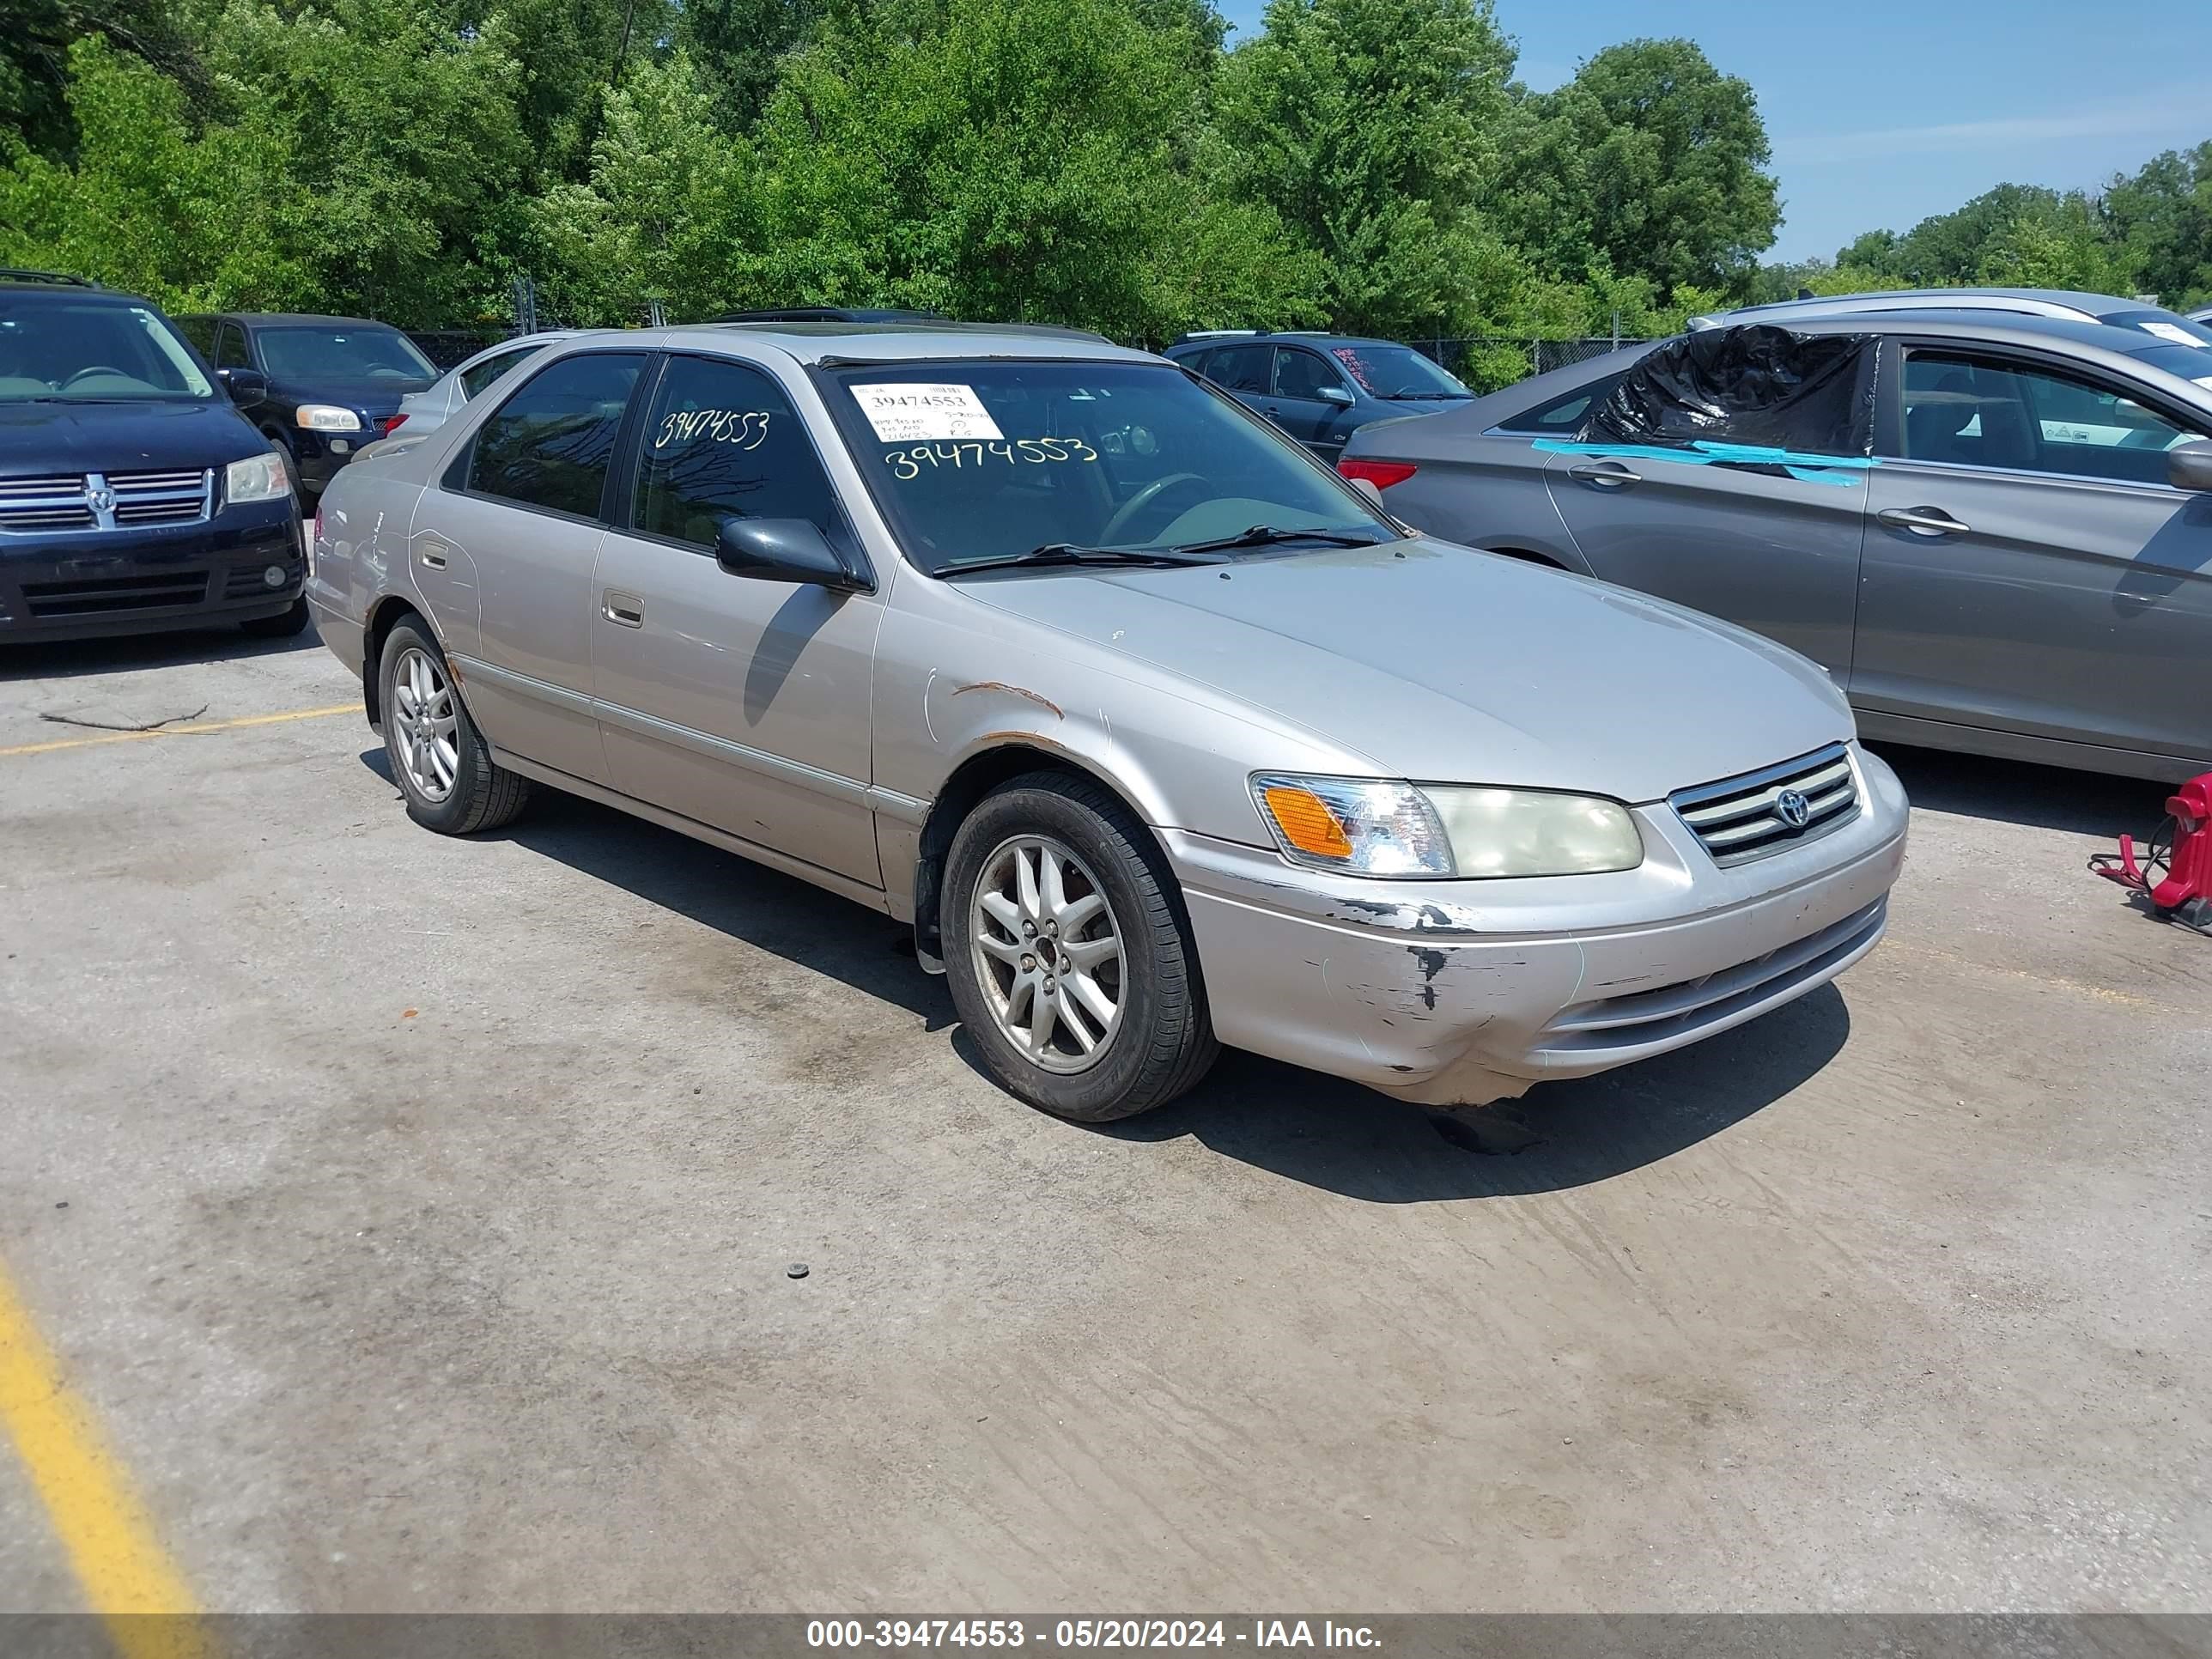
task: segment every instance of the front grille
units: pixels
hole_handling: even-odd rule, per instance
[[[97,617],[117,612],[199,604],[206,599],[210,572],[206,566],[198,566],[121,577],[22,584],[25,605],[33,617],[43,620]]]
[[[1858,815],[1859,804],[1856,775],[1844,744],[1835,744],[1803,757],[1760,771],[1674,793],[1668,802],[1718,865],[1735,865],[1775,854],[1842,828]]]
[[[71,474],[0,480],[0,531],[30,532],[93,528],[96,520],[86,493],[84,476]]]
[[[28,532],[120,529],[199,522],[210,516],[214,480],[211,471],[204,469],[58,475],[0,481],[0,532]]]
[[[107,481],[115,494],[113,514],[118,526],[192,522],[209,516],[212,486],[212,474],[205,470],[192,471],[152,471],[107,474]]]

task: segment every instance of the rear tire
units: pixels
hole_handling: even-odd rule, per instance
[[[303,595],[296,599],[286,611],[273,616],[246,619],[240,623],[243,632],[250,636],[260,638],[285,638],[295,636],[304,630],[309,620],[309,607]]]
[[[1016,779],[981,801],[958,829],[949,852],[939,915],[949,982],[956,1009],[994,1079],[1017,1097],[1065,1120],[1096,1123],[1128,1117],[1165,1103],[1198,1083],[1218,1054],[1176,880],[1148,832],[1111,792],[1091,780],[1042,772]]]
[[[380,661],[379,703],[388,762],[413,821],[441,834],[461,836],[503,825],[518,815],[528,799],[528,781],[495,764],[462,701],[442,650],[419,619],[410,616],[393,626],[385,641]]]

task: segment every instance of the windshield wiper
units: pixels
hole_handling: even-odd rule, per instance
[[[1384,538],[1360,532],[1316,528],[1287,528],[1256,524],[1233,536],[1176,545],[1170,550],[1177,554],[1203,554],[1301,541],[1316,541],[1330,545],[1352,547],[1376,545]]]
[[[1203,556],[1205,546],[1142,550],[1092,547],[1063,542],[1046,544],[1024,552],[963,562],[943,568],[937,573],[941,577],[961,575],[976,571],[1001,568],[1092,565],[1100,566],[1176,567],[1218,562]]]

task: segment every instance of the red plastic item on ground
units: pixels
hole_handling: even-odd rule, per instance
[[[2107,878],[2144,895],[2160,915],[2212,933],[2212,772],[2185,782],[2166,803],[2168,821],[2146,844],[2140,860],[2134,836],[2122,835],[2118,855],[2106,854],[2092,860],[2090,868]]]

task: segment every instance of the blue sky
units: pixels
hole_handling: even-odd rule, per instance
[[[2203,66],[2208,36],[2192,7],[2088,7],[2038,0],[1867,0],[1808,6],[1745,0],[1496,0],[1500,25],[1519,41],[1521,78],[1542,89],[1570,79],[1578,61],[1607,45],[1641,35],[1684,35],[1697,41],[1718,67],[1753,84],[1773,145],[1786,216],[1772,258],[1827,257],[1864,228],[1905,228],[2003,181],[2091,187],[2160,151],[2212,139],[2212,79]],[[1230,0],[1221,9],[1240,32],[1256,28],[1262,0]]]

